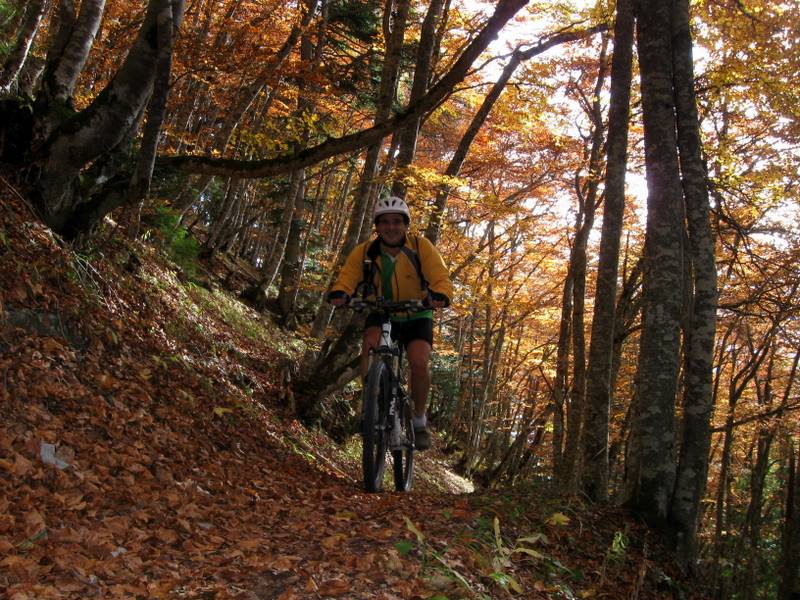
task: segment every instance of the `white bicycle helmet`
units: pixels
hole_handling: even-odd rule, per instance
[[[396,196],[389,196],[387,197],[378,199],[373,214],[373,222],[376,222],[378,217],[384,214],[402,214],[407,224],[410,222],[410,212],[407,204],[403,199]]]

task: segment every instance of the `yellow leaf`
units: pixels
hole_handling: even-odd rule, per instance
[[[514,578],[509,575],[506,575],[508,584],[509,586],[514,592],[519,594],[523,593],[523,589],[521,585]]]
[[[512,552],[512,554],[517,553],[521,553],[526,554],[536,559],[543,559],[545,556],[535,550],[529,548],[523,547],[516,547]]]
[[[222,417],[226,414],[234,412],[233,411],[233,410],[229,408],[219,407],[215,407],[213,410],[213,414],[218,417]]]
[[[570,522],[570,518],[562,513],[560,512],[555,512],[547,519],[546,523],[550,525],[557,526],[567,526]]]
[[[404,516],[405,523],[408,530],[415,534],[418,542],[424,542],[424,536],[422,533],[414,524],[409,518]]]

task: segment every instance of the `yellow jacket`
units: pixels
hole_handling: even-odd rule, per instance
[[[350,253],[338,277],[331,287],[329,292],[342,291],[352,296],[363,279],[363,264],[366,259],[371,258],[375,264],[373,284],[378,291],[378,296],[387,296],[382,289],[382,260],[379,240],[375,239],[360,244]],[[453,288],[448,271],[440,254],[434,245],[424,237],[409,235],[406,239],[405,246],[418,255],[423,276],[427,282],[430,291],[445,295],[451,301],[453,294]],[[392,300],[399,301],[417,299],[424,300],[428,291],[421,289],[421,283],[415,266],[410,258],[403,251],[397,254],[392,281]]]

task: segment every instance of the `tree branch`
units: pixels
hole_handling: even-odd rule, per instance
[[[266,177],[289,172],[310,166],[330,157],[360,149],[378,142],[394,131],[412,122],[439,104],[467,74],[472,64],[496,37],[504,25],[526,4],[528,0],[500,0],[493,14],[484,27],[451,68],[423,97],[396,116],[364,130],[338,138],[332,138],[322,143],[294,154],[253,161],[194,156],[161,157],[157,162],[160,167],[172,168],[187,173],[248,178]]]

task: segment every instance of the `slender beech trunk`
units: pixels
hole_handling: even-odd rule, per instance
[[[284,257],[292,220],[298,200],[298,196],[305,194],[305,170],[301,169],[291,174],[290,185],[286,198],[286,203],[283,208],[277,230],[275,234],[275,241],[269,257],[261,271],[261,279],[256,287],[258,291],[253,295],[258,298],[257,305],[262,309],[267,290],[275,281],[279,273]],[[248,294],[253,293],[249,290]]]
[[[139,216],[142,204],[149,194],[150,186],[160,134],[166,110],[166,105],[169,92],[174,42],[178,27],[182,20],[184,8],[184,0],[172,0],[163,4],[157,18],[158,53],[153,91],[147,110],[142,140],[135,168],[131,179],[127,202],[131,205],[134,213],[128,225],[128,236],[134,237],[138,236],[139,224]]]
[[[612,360],[614,350],[616,299],[620,245],[625,203],[624,194],[630,106],[630,92],[632,77],[632,58],[634,21],[632,0],[617,0],[614,45],[612,60],[604,207],[587,373],[586,407],[583,446],[583,491],[591,500],[604,502],[608,497],[609,469],[608,440],[611,402],[613,389],[611,380]]]
[[[475,345],[476,338],[475,332],[477,317],[477,304],[473,303],[468,314],[468,324],[466,328],[466,349],[461,351],[461,366],[458,380],[458,400],[453,420],[450,428],[448,446],[457,440],[469,437],[463,430],[467,421],[467,413],[471,404],[471,398],[469,394],[469,384],[473,378]]]
[[[241,180],[237,178],[231,178],[227,183],[223,199],[223,203],[219,212],[216,216],[209,230],[207,239],[204,244],[204,251],[210,255],[218,247],[225,236],[225,231],[230,225],[234,217],[236,210],[236,206],[239,196],[239,190],[241,186]]]
[[[432,66],[434,59],[433,53],[436,47],[436,38],[437,26],[442,14],[443,0],[431,0],[421,28],[411,92],[408,103],[414,103],[425,95],[431,78]],[[412,163],[414,158],[421,120],[420,116],[407,125],[404,129],[399,132],[400,137],[396,168],[399,176],[395,178],[392,187],[392,195],[405,198],[406,192],[406,185],[404,179],[405,171]]]
[[[719,462],[719,473],[717,494],[715,499],[714,530],[714,557],[716,561],[712,576],[712,586],[716,593],[717,597],[724,597],[724,584],[721,580],[720,564],[725,554],[726,528],[726,505],[729,494],[729,477],[734,428],[734,414],[736,398],[731,405],[729,397],[729,402],[724,429],[723,445]]]
[[[674,438],[674,418],[680,351],[680,323],[682,310],[684,261],[684,224],[683,199],[677,153],[672,78],[672,61],[670,24],[672,15],[670,3],[645,2],[637,15],[637,44],[641,77],[646,174],[648,190],[643,293],[643,323],[639,359],[638,400],[633,418],[626,477],[626,503],[653,525],[665,526],[675,477]]]
[[[794,441],[789,437],[787,444],[789,452],[785,507],[782,546],[780,568],[780,583],[778,593],[778,600],[794,600],[800,592],[800,439]]]
[[[693,279],[693,301],[687,338],[685,343],[686,365],[684,383],[683,426],[675,487],[670,508],[670,521],[679,562],[688,566],[695,557],[697,517],[707,478],[711,434],[709,425],[713,409],[712,368],[718,295],[714,237],[710,225],[707,175],[703,158],[695,93],[688,0],[675,0],[672,25],[674,81],[679,151],[689,237],[689,248]]]
[[[553,384],[553,448],[552,452],[553,462],[553,476],[559,489],[563,488],[568,479],[564,466],[564,434],[566,429],[565,418],[565,404],[569,391],[569,366],[570,362],[569,345],[569,340],[571,336],[571,328],[573,275],[570,263],[562,289],[561,312],[556,357],[556,372]]]
[[[579,212],[583,220],[577,230],[571,256],[570,268],[573,273],[572,334],[573,377],[568,407],[568,424],[565,455],[565,468],[567,475],[567,488],[570,493],[576,493],[581,475],[581,444],[584,416],[584,405],[586,386],[585,304],[587,251],[588,241],[594,222],[601,168],[601,162],[605,130],[600,100],[607,72],[607,55],[608,39],[604,35],[600,52],[598,73],[591,101],[585,109],[592,124],[592,134],[589,140],[589,155],[586,167],[587,175],[583,182],[577,174],[575,190],[580,207]]]
[[[280,312],[285,325],[292,329],[296,327],[295,307],[300,284],[301,262],[301,240],[306,227],[304,215],[306,209],[305,192],[296,196],[287,239],[277,301]],[[316,44],[312,44],[312,38],[307,34],[301,39],[301,59],[310,65],[310,70],[312,74],[318,70],[321,63],[323,48],[326,42],[327,11],[324,10]],[[298,116],[302,119],[307,114],[313,114],[316,109],[316,100],[303,98],[307,87],[302,83],[299,87],[300,97],[298,104]],[[306,145],[310,135],[309,128],[306,124],[302,142]],[[315,5],[317,0],[308,1],[309,12]]]
[[[494,349],[493,338],[494,313],[493,296],[495,280],[495,223],[492,219],[487,227],[489,233],[488,260],[486,278],[486,288],[483,319],[483,339],[482,343],[483,355],[482,359],[483,365],[480,386],[477,396],[473,416],[468,425],[469,434],[467,446],[463,460],[467,473],[471,472],[479,448],[484,415],[486,408],[493,364]]]
[[[16,40],[0,70],[0,95],[8,93],[28,56],[31,45],[37,34],[47,4],[46,0],[30,0],[25,3],[24,16],[19,29]]]
[[[41,99],[49,106],[53,103],[66,103],[71,100],[78,78],[83,69],[101,22],[106,0],[82,0],[79,13],[76,17],[73,1],[63,0],[59,4],[57,22],[55,33],[48,49]],[[145,85],[149,93],[149,85]],[[156,44],[154,35],[153,45]]]

